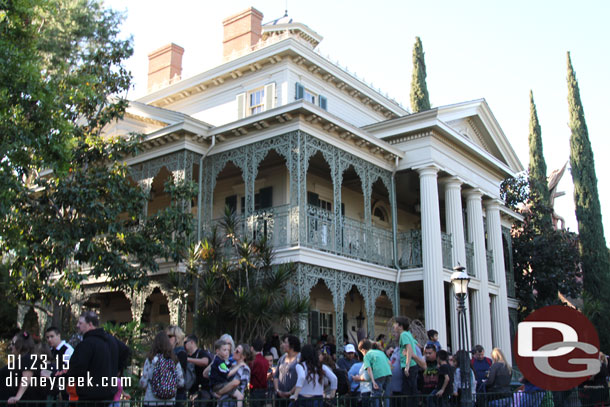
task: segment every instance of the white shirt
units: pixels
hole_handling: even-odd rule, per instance
[[[315,373],[313,382],[310,382],[307,378],[307,367],[301,363],[296,364],[296,370],[298,378],[297,379],[296,387],[302,387],[299,395],[306,396],[323,396],[324,392],[324,380],[320,384],[319,376]],[[329,379],[330,383],[330,390],[337,390],[337,377],[329,367],[322,364],[322,368],[325,374],[325,377]]]
[[[63,354],[63,360],[65,365],[67,364],[71,357],[74,351],[74,348],[64,340],[62,340],[59,345],[54,349],[58,351],[65,345],[66,346],[66,350]]]

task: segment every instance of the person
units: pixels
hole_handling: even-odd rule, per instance
[[[426,345],[431,344],[435,346],[437,352],[441,350],[441,346],[439,341],[438,340],[438,331],[437,331],[433,329],[427,331],[427,335],[428,339]]]
[[[356,350],[353,344],[347,344],[344,348],[344,356],[338,360],[336,364],[338,368],[346,371],[349,371],[352,365],[357,362],[356,354]]]
[[[275,392],[274,385],[274,379],[276,368],[274,365],[274,361],[272,353],[264,353],[264,357],[267,361],[269,363],[269,367],[267,373],[267,390],[266,397],[267,401],[272,400],[274,396]]]
[[[297,379],[294,392],[291,396],[291,399],[296,400],[296,407],[322,407],[322,402],[324,395],[324,377],[330,381],[330,391],[327,396],[330,399],[334,398],[337,387],[337,378],[329,367],[320,363],[319,358],[316,354],[315,349],[312,345],[307,344],[302,348],[300,356],[300,362],[296,365]]]
[[[249,366],[253,359],[249,344],[241,344],[236,347],[234,354],[234,359],[237,364],[240,365],[235,375],[235,379],[239,380],[239,384],[236,389],[243,394],[245,394],[247,389],[249,389],[249,385],[251,377],[251,370]]]
[[[437,387],[439,380],[439,368],[437,360],[436,346],[430,344],[425,346],[424,352],[426,367],[421,373],[421,387],[420,392],[425,395],[428,395],[427,399],[427,405],[432,406],[436,405],[436,401],[434,395],[433,395]]]
[[[486,393],[490,393],[493,395],[486,395],[486,400],[496,406],[508,406],[511,404],[512,398],[510,383],[512,375],[512,369],[506,360],[505,356],[499,348],[494,348],[491,353],[492,365],[489,370],[488,377],[486,383]]]
[[[266,339],[263,349],[263,353],[270,353],[273,357],[273,361],[278,361],[279,357],[278,351],[279,353],[281,346],[279,336],[276,332],[272,335],[269,335]]]
[[[438,374],[438,382],[436,388],[433,393],[437,399],[436,406],[447,407],[449,404],[449,397],[453,392],[453,376],[451,371],[451,367],[448,362],[449,356],[446,350],[441,350],[437,352]],[[429,345],[435,346],[433,343]]]
[[[51,350],[52,362],[56,363],[58,370],[62,370],[69,365],[69,360],[74,351],[74,348],[64,340],[62,340],[61,333],[57,327],[51,326],[45,330],[45,338],[50,349]]]
[[[234,377],[238,369],[246,363],[242,361],[235,363],[230,362],[230,353],[231,345],[220,338],[215,344],[215,349],[216,355],[212,363],[209,368],[209,376],[211,388],[214,396],[220,398],[227,395],[236,399],[238,407],[242,407],[243,403],[244,395],[237,389],[240,384],[240,379]]]
[[[492,360],[484,355],[484,348],[480,345],[476,345],[473,350],[473,357],[471,360],[471,367],[474,373],[476,381],[476,393],[485,393],[486,390],[485,385],[485,381],[487,378],[489,370],[493,364]]]
[[[385,346],[384,353],[385,353],[387,358],[390,359],[392,356],[394,352],[394,346],[387,346],[386,348]]]
[[[600,368],[599,372],[589,378],[579,386],[578,395],[582,405],[601,407],[607,405],[609,395],[606,377],[608,376],[608,368],[606,356],[601,352],[597,355],[599,356]]]
[[[234,361],[233,356],[234,350],[235,352],[236,347],[235,343],[231,335],[227,333],[224,333],[219,339],[223,341],[228,344],[229,344],[230,348],[229,353],[229,360],[233,363]]]
[[[270,365],[268,360],[263,355],[264,344],[261,338],[256,338],[251,345],[254,352],[254,357],[250,366],[251,372],[251,376],[250,380],[251,386],[250,399],[252,407],[260,407],[264,406],[267,397],[268,381],[268,372]]]
[[[370,398],[372,393],[371,378],[369,374],[367,369],[364,368],[363,362],[358,362],[353,365],[348,374],[350,379],[355,386],[356,384],[357,393],[360,397],[361,405],[363,407],[369,407],[370,403]],[[351,403],[351,406],[356,406],[358,403]]]
[[[78,319],[77,328],[84,338],[76,347],[70,359],[69,368],[66,377],[75,377],[75,381],[88,379],[94,385],[82,386],[76,386],[76,394],[79,401],[87,401],[89,405],[95,405],[102,401],[113,400],[118,392],[118,387],[107,384],[108,378],[115,377],[120,377],[130,361],[131,351],[125,344],[99,327],[99,316],[93,311],[84,311]]]
[[[456,354],[454,358],[456,365],[456,369],[453,377],[454,379],[454,390],[458,401],[461,400],[462,394],[462,384],[461,371],[459,365],[459,361],[462,360],[467,364],[469,359],[468,352],[464,350],[459,350]],[[473,372],[471,368],[468,368],[468,376],[470,379],[470,391],[472,395],[472,400],[475,400],[476,386],[476,380]]]
[[[298,363],[301,349],[300,341],[298,337],[291,335],[285,335],[283,339],[281,346],[283,354],[279,359],[275,373],[274,380],[274,387],[277,397],[279,406],[287,406],[291,395],[293,394],[297,379],[296,367]]]
[[[178,388],[184,386],[184,377],[183,370],[175,354],[174,349],[166,332],[162,331],[155,336],[152,344],[144,364],[141,377],[138,385],[145,390],[143,401],[144,406],[173,405],[175,401]],[[162,374],[164,363],[168,363],[168,367],[173,369],[175,376],[175,381],[164,380],[163,384],[172,387],[163,390],[173,395],[169,396],[160,394],[161,390],[157,387],[159,378],[154,374]]]
[[[379,334],[376,339],[376,341],[379,345],[380,346],[379,349],[382,350],[386,351],[387,350],[386,335],[384,334]],[[390,353],[391,355],[391,352]]]
[[[399,346],[393,347],[393,351],[389,358],[391,366],[392,374],[392,378],[390,382],[390,394],[392,395],[391,402],[391,407],[398,407],[401,403],[401,399],[398,397],[402,395],[403,377],[404,373],[401,367],[401,351]]]
[[[328,333],[325,346],[325,351],[333,357],[333,359],[336,359],[336,348],[335,339],[333,335]]]
[[[349,384],[348,373],[344,370],[337,368],[334,360],[332,356],[328,353],[319,353],[319,359],[321,363],[329,367],[333,372],[337,378],[337,385],[336,394],[341,397],[347,395],[349,392]],[[330,392],[329,382],[326,379],[325,383],[324,390],[326,397]]]
[[[208,379],[203,377],[203,370],[211,363],[212,357],[209,352],[198,347],[198,337],[192,334],[186,337],[184,344],[185,349],[187,353],[187,366],[190,362],[194,365],[195,381],[192,387],[188,391],[190,395],[203,400],[209,400],[211,396]]]
[[[8,368],[8,376],[3,384],[8,387],[8,392],[11,396],[7,400],[7,405],[13,405],[21,401],[44,400],[46,397],[46,390],[29,382],[35,380],[41,378],[41,371],[45,364],[38,356],[36,350],[36,345],[31,335],[27,331],[23,331],[16,334],[12,339],[10,345],[10,353],[14,359],[14,365]],[[38,407],[38,404],[33,405]]]
[[[184,347],[184,342],[185,334],[179,326],[171,325],[166,328],[166,333],[169,338],[171,345],[184,373],[185,381],[178,389],[175,400],[178,402],[175,404],[179,407],[184,404],[180,402],[187,400],[187,389],[185,388],[187,371],[188,357],[186,350]]]
[[[392,374],[391,365],[384,352],[377,349],[372,349],[372,344],[368,339],[364,339],[359,342],[358,350],[364,355],[363,360],[363,368],[366,369],[371,380],[373,403],[374,407],[379,407],[381,398],[385,397],[383,405],[389,407],[389,386]]]
[[[400,364],[403,371],[402,380],[402,388],[401,393],[408,396],[407,403],[408,407],[417,405],[417,400],[415,396],[417,395],[417,380],[419,369],[418,365],[425,366],[423,361],[416,355],[416,351],[417,343],[412,334],[408,330],[411,321],[406,317],[402,316],[398,316],[393,325],[394,331],[399,339],[400,357]]]

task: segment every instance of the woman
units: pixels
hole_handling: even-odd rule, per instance
[[[169,339],[172,349],[180,364],[184,376],[186,375],[188,355],[184,347],[184,343],[185,335],[181,328],[177,326],[171,325],[166,328],[166,333]],[[175,401],[183,401],[187,399],[187,390],[184,382],[179,387],[177,391]],[[181,406],[182,403],[177,403],[177,407]]]
[[[174,348],[171,343],[170,339],[166,333],[162,331],[155,336],[151,349],[148,355],[143,368],[142,376],[139,383],[140,387],[145,389],[145,393],[143,401],[145,406],[169,405],[173,405],[176,398],[176,396],[168,398],[158,398],[154,393],[152,383],[154,370],[158,363],[167,363],[169,360],[174,366],[177,382],[174,389],[169,389],[176,394],[179,387],[184,387],[184,380],[183,371],[174,352]]]
[[[237,371],[235,378],[240,380],[240,383],[237,388],[243,395],[249,387],[251,372],[249,365],[253,359],[249,344],[241,344],[236,347],[233,356],[236,363],[245,362]]]
[[[348,394],[349,390],[349,386],[348,375],[345,370],[336,368],[336,363],[331,355],[327,353],[319,353],[319,359],[322,364],[328,366],[333,372],[337,378],[337,387],[336,392],[340,397]],[[325,396],[329,396],[331,391],[330,386],[329,380],[325,380],[324,385],[324,392]]]
[[[296,365],[297,381],[294,394],[290,397],[296,401],[296,406],[311,407],[321,407],[323,403],[324,391],[324,379],[327,378],[330,382],[330,391],[327,398],[334,398],[337,387],[337,378],[329,367],[321,364],[313,346],[308,344],[301,349],[300,362]]]
[[[27,331],[23,331],[14,336],[10,344],[10,351],[14,358],[14,369],[9,372],[15,379],[12,391],[13,396],[8,399],[7,404],[15,404],[21,400],[42,400],[46,399],[46,393],[39,388],[30,384],[31,378],[39,378],[41,369],[46,367],[39,356],[35,354],[35,344],[33,339]]]
[[[491,356],[493,363],[490,368],[487,381],[486,382],[486,393],[497,393],[494,395],[492,394],[486,398],[489,400],[493,400],[491,405],[503,407],[504,406],[509,406],[512,400],[512,396],[510,384],[512,373],[512,369],[499,347],[492,350]]]

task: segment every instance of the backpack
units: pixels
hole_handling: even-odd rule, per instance
[[[157,355],[157,361],[154,367],[150,384],[153,395],[157,398],[165,400],[174,398],[176,395],[178,384],[178,378],[176,372],[176,366],[172,359],[165,358],[161,355]]]
[[[195,369],[195,365],[193,363],[187,362],[186,368],[184,372],[185,374],[184,379],[185,383],[184,387],[187,391],[191,389],[195,383],[196,379]]]

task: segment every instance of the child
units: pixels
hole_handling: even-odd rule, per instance
[[[426,344],[426,345],[430,344],[435,346],[437,352],[441,350],[441,346],[439,341],[438,340],[438,333],[437,331],[432,329],[432,330],[427,331],[427,335],[429,339]]]
[[[448,353],[444,350],[440,350],[437,355],[437,360],[439,365],[438,374],[438,381],[437,386],[434,392],[435,396],[439,398],[440,402],[436,405],[444,407],[448,405],[449,397],[453,392],[452,376],[450,367],[448,363]]]
[[[230,354],[230,344],[222,340],[218,340],[215,344],[215,349],[216,355],[210,367],[209,375],[210,383],[213,393],[220,398],[225,395],[235,398],[237,401],[237,407],[243,407],[244,394],[237,389],[240,383],[240,379],[231,379],[242,365],[246,364],[242,361],[233,366],[229,360]]]

